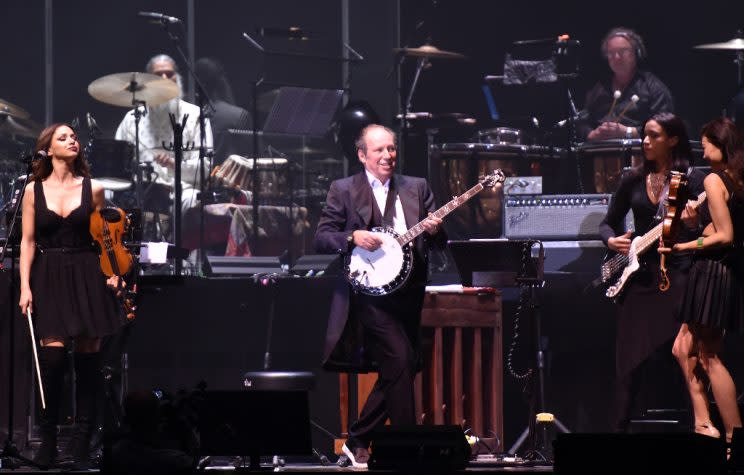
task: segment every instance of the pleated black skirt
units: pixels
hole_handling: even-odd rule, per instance
[[[699,324],[735,333],[744,334],[744,284],[741,274],[723,260],[716,260],[705,258],[700,258],[695,260],[691,269],[686,290],[680,312],[681,321],[692,324]]]

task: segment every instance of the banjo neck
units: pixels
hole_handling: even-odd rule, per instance
[[[434,212],[433,216],[437,218],[442,219],[484,189],[484,185],[479,183],[474,186],[462,194],[454,198],[446,204]],[[401,246],[403,246],[412,241],[425,231],[423,224],[426,218],[410,228],[406,233],[405,233],[397,237],[396,240]]]

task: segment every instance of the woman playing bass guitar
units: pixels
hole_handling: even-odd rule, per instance
[[[655,252],[647,252],[640,257],[641,268],[630,278],[626,289],[619,300],[616,343],[616,387],[612,418],[613,429],[624,431],[631,417],[649,407],[669,407],[666,395],[675,395],[673,380],[669,370],[675,365],[670,354],[671,344],[678,327],[675,310],[684,290],[690,256],[676,256],[667,262],[671,287],[666,293],[659,290],[659,255]],[[693,198],[702,191],[703,174],[695,170],[688,172],[691,149],[684,124],[681,119],[670,113],[661,113],[652,117],[644,126],[643,164],[623,177],[600,226],[600,234],[610,250],[628,254],[631,233],[624,229],[625,215],[632,209],[636,234],[644,234],[657,225],[665,213],[664,201],[667,193],[669,172],[674,170],[688,174],[688,188]],[[697,225],[685,213],[682,218],[686,225],[697,229]],[[685,228],[680,234],[680,239],[686,239],[695,232]]]

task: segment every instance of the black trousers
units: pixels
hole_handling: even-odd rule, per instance
[[[361,295],[352,295],[351,310],[359,320],[364,330],[365,351],[378,365],[379,371],[378,378],[362,409],[359,419],[350,426],[347,444],[351,447],[367,447],[376,428],[383,426],[389,417],[392,425],[412,425],[416,423],[413,386],[419,359],[419,341],[420,317],[424,294],[424,286],[410,286],[384,297],[373,297]]]

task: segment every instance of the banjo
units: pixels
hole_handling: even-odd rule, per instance
[[[391,227],[376,227],[370,231],[382,240],[381,246],[374,251],[370,251],[358,246],[348,255],[345,270],[346,277],[355,291],[372,296],[381,296],[390,294],[404,285],[411,273],[413,262],[413,252],[411,242],[424,231],[423,219],[402,235],[398,235]],[[456,197],[433,213],[436,218],[443,218],[487,187],[494,187],[505,180],[505,174],[498,169],[483,178],[474,186],[461,195]]]

